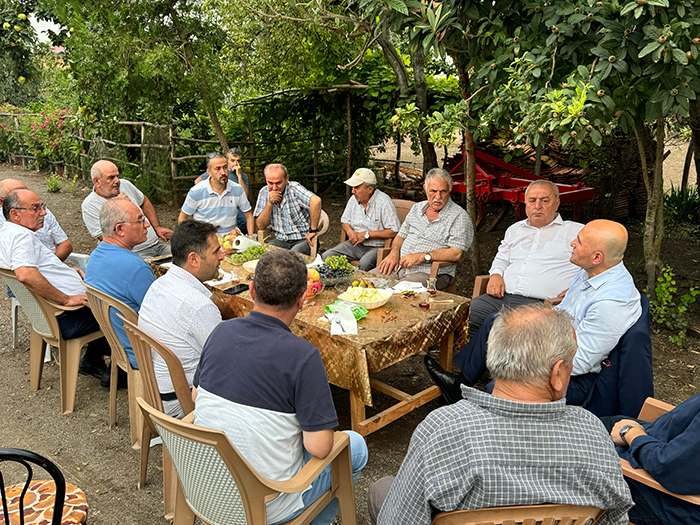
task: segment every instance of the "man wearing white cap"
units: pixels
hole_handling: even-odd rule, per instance
[[[400,228],[400,222],[394,205],[390,197],[377,188],[376,176],[372,171],[366,168],[359,168],[345,183],[352,188],[352,195],[349,199],[341,219],[342,227],[346,234],[348,240],[323,253],[322,257],[345,255],[350,260],[359,260],[358,268],[363,271],[371,271],[376,265],[378,248],[383,246],[386,239],[391,239],[395,237]]]

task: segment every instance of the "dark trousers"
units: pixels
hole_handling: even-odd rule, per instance
[[[58,316],[58,321],[63,339],[68,340],[83,336],[94,332],[101,329],[91,310],[87,306],[76,310],[68,311]],[[111,355],[111,350],[105,337],[89,342],[87,348],[85,355],[86,360],[93,363],[105,355]]]

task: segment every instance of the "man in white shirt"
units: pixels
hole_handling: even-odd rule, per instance
[[[206,340],[222,319],[219,309],[211,299],[212,292],[201,283],[218,276],[219,265],[224,256],[216,236],[217,229],[213,224],[187,219],[176,227],[171,238],[173,260],[168,272],[153,283],[144,297],[139,314],[138,326],[169,348],[180,360],[190,387]],[[175,394],[167,365],[156,352],[152,352],[154,370],[163,403],[164,412],[172,417],[183,418],[184,414]]]
[[[525,208],[527,219],[516,223],[508,228],[491,267],[486,293],[473,299],[470,308],[470,332],[474,335],[488,315],[499,310],[504,306],[512,307],[540,301],[563,294],[580,269],[569,261],[571,254],[571,242],[584,225],[571,221],[564,221],[557,212],[560,202],[557,185],[545,180],[539,180],[530,184],[525,193]]]
[[[117,197],[126,198],[139,207],[150,224],[147,233],[146,241],[136,246],[133,251],[142,259],[170,254],[170,246],[159,242],[159,238],[166,242],[169,238],[173,231],[161,226],[153,206],[149,199],[129,181],[119,179],[119,171],[116,165],[109,161],[101,160],[92,165],[91,174],[94,185],[93,191],[86,198],[81,205],[83,220],[91,236],[102,241],[102,232],[99,219],[101,208],[107,200]]]

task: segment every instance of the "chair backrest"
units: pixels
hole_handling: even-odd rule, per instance
[[[53,479],[56,488],[51,525],[61,525],[62,519],[66,488],[66,483],[64,477],[61,472],[55,464],[49,460],[33,452],[21,449],[9,448],[0,448],[0,463],[11,461],[23,465],[27,471],[27,475],[23,489],[20,495],[18,504],[20,525],[24,525],[24,498],[27,491],[32,480],[33,471],[29,464],[31,463],[39,466],[49,473]],[[6,492],[2,475],[0,473],[0,490],[2,506],[2,514],[5,524],[16,523],[17,516],[13,516],[13,521],[10,521]]]
[[[412,201],[401,199],[392,199],[396,209],[398,217],[400,222],[403,223],[407,215],[410,210],[416,203]]]
[[[279,494],[262,484],[249,464],[235,449],[223,432],[202,427],[172,418],[156,410],[139,397],[137,401],[146,419],[151,421],[161,437],[176,470],[184,496],[192,510],[206,523],[217,524],[265,525],[265,498]]]
[[[162,412],[163,410],[162,402],[153,366],[153,352],[157,353],[166,363],[175,392],[184,414],[188,414],[194,410],[194,404],[185,374],[179,359],[172,351],[160,342],[145,332],[135,324],[123,318],[124,328],[133,348],[141,374],[147,403]]]
[[[134,323],[138,323],[138,315],[132,308],[121,301],[101,291],[84,282],[86,290],[89,305],[104,335],[107,339],[112,350],[112,359],[116,362],[118,366],[124,370],[129,370],[131,366],[125,351],[115,332],[110,319],[110,308],[115,308],[122,318],[126,319]]]
[[[325,211],[321,210],[321,215],[319,221],[318,227],[318,231],[317,235],[320,236],[326,233],[330,225],[330,221],[329,217]]]
[[[8,286],[19,302],[30,321],[35,332],[43,336],[49,337],[57,340],[60,336],[60,330],[56,317],[45,310],[37,299],[37,297],[18,280],[14,272],[8,269],[0,268],[0,273]]]
[[[524,525],[546,524],[571,525],[593,525],[606,511],[593,507],[559,504],[543,504],[541,505],[518,506],[490,508],[444,512],[439,514],[433,518],[432,525],[511,525],[516,523]]]

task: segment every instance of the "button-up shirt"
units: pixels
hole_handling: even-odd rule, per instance
[[[205,343],[213,330],[222,320],[219,309],[211,299],[212,293],[192,274],[176,265],[172,265],[166,274],[155,281],[148,290],[141,304],[138,325],[147,333],[165,345],[179,358],[190,387]],[[162,358],[153,351],[153,366],[160,393],[170,393],[174,390],[167,366]]]
[[[372,231],[378,231],[388,229],[398,232],[401,225],[394,205],[390,197],[376,188],[367,204],[366,211],[362,204],[358,202],[354,194],[349,199],[341,219],[341,223],[348,224],[355,232]],[[364,246],[380,247],[384,246],[385,239],[370,239],[362,242]]]
[[[227,181],[226,187],[220,195],[211,187],[211,177],[193,186],[189,191],[181,209],[187,215],[193,216],[195,220],[206,222],[218,227],[218,234],[226,234],[237,225],[238,208],[244,212],[250,211],[251,207],[246,196],[243,187],[231,180]]]
[[[314,194],[297,182],[291,181],[286,185],[282,201],[273,205],[270,225],[276,238],[285,241],[298,241],[303,239],[310,229],[310,200]],[[260,190],[253,216],[258,217],[266,205],[269,199],[269,191],[266,185]]]
[[[50,210],[46,209],[46,213],[43,226],[35,232],[36,237],[53,253],[55,253],[57,246],[68,239],[67,236]],[[0,211],[0,224],[6,221],[4,216]]]
[[[572,315],[579,348],[574,358],[572,375],[582,375],[590,372],[600,373],[602,360],[606,359],[621,337],[641,316],[640,295],[635,286],[632,278],[622,262],[591,278],[585,270],[581,270],[575,277],[563,300],[556,308]]]
[[[608,509],[598,523],[604,525],[627,524],[627,510],[632,507],[632,499],[611,440],[602,423],[592,414],[579,407],[567,406],[564,399],[545,403],[525,403],[508,400],[466,387],[462,389],[465,397],[457,403],[435,410],[417,427],[411,439],[408,452],[378,516],[378,525],[430,525],[432,511],[446,511],[492,507],[545,504],[570,504]]]
[[[466,252],[469,248],[473,240],[473,227],[470,219],[465,210],[456,204],[450,199],[440,211],[436,220],[430,221],[425,213],[429,205],[428,201],[422,201],[413,205],[397,234],[404,239],[400,253],[401,257],[410,254],[432,251],[445,248],[456,247]],[[405,270],[408,274],[418,272],[431,273],[431,263],[422,263]],[[440,273],[455,276],[456,270],[456,264],[440,267]]]
[[[584,225],[571,221],[564,221],[558,213],[554,220],[547,225],[539,228],[530,225],[529,219],[517,222],[507,229],[490,270],[490,275],[499,274],[504,278],[506,292],[532,298],[541,299],[555,297],[568,288],[572,280],[580,268],[569,261],[572,249],[570,244]]]

